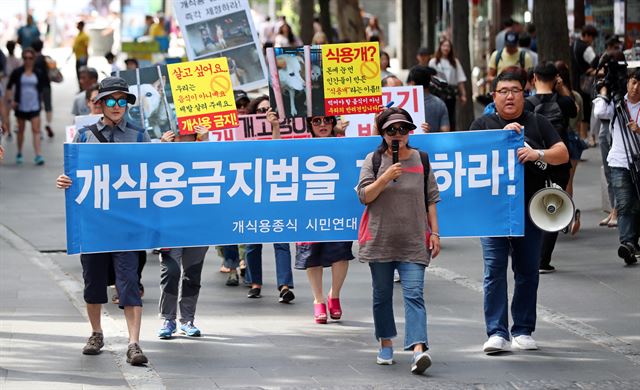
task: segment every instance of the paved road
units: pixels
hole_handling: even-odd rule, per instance
[[[576,176],[576,201],[582,212],[583,228],[576,237],[560,236],[555,255],[556,273],[542,276],[539,295],[538,328],[534,335],[540,344],[540,351],[489,357],[480,352],[485,340],[481,289],[482,261],[478,239],[444,240],[442,253],[428,272],[426,286],[431,352],[434,363],[424,377],[409,374],[410,353],[396,351],[397,365],[383,367],[375,365],[376,346],[371,315],[370,278],[366,265],[353,261],[343,293],[344,320],[319,326],[312,322],[312,298],[304,272],[294,271],[296,300],[290,306],[277,303],[272,246],[265,246],[265,283],[262,299],[248,300],[245,287],[224,287],[225,276],[217,271],[221,260],[210,250],[206,259],[197,323],[205,335],[197,340],[180,337],[166,341],[155,338],[160,322],[157,316],[159,264],[151,254],[143,276],[146,291],[141,343],[151,362],[148,368],[136,368],[125,365],[126,331],[121,310],[110,304],[106,305],[104,323],[107,345],[103,354],[90,358],[79,353],[90,331],[83,312],[80,258],[64,254],[65,238],[63,194],[52,186],[55,178],[62,169],[62,127],[73,119],[69,113],[75,84],[72,69],[65,69],[68,81],[53,88],[56,138],[44,142],[45,167],[33,167],[30,147],[26,147],[25,164],[19,167],[14,164],[15,144],[7,144],[7,158],[0,166],[0,389],[172,388],[344,388],[541,389],[640,389],[640,266],[627,267],[616,256],[616,231],[596,226],[604,214],[600,211],[599,156],[595,149],[588,150]],[[395,300],[398,328],[403,337],[402,297],[398,288]]]

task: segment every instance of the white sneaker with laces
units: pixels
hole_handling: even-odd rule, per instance
[[[512,338],[512,345],[511,345],[513,349],[528,350],[537,350],[538,348],[536,343],[534,339],[529,335],[520,335]]]
[[[487,354],[491,354],[508,351],[510,350],[510,345],[509,341],[502,337],[498,335],[493,335],[483,344],[483,351]]]

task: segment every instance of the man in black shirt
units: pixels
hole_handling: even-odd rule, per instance
[[[523,237],[481,237],[484,261],[484,311],[487,334],[489,338],[482,348],[488,354],[505,351],[513,348],[530,350],[537,349],[536,341],[530,336],[535,331],[537,294],[539,278],[538,272],[542,232],[533,223],[525,212],[525,232]],[[525,101],[523,91],[525,83],[520,73],[502,72],[494,81],[493,90],[496,113],[486,115],[477,119],[471,124],[470,129],[502,129],[520,132],[523,127],[527,146],[517,149],[517,156],[520,163],[525,164],[525,206],[536,191],[545,187],[545,175],[540,172],[534,163],[539,160],[549,165],[558,165],[568,162],[568,152],[560,137],[547,119],[524,109]],[[508,305],[507,270],[509,253],[512,258],[512,266],[516,282],[512,302],[511,310],[513,325],[509,332],[508,325]],[[509,344],[510,334],[514,339]]]
[[[567,146],[569,141],[568,136],[569,119],[577,116],[577,107],[568,88],[562,88],[562,81],[559,77],[558,70],[552,62],[545,62],[538,65],[534,70],[534,83],[537,95],[527,97],[525,104],[525,110],[534,112],[547,118]],[[550,273],[556,270],[551,264],[551,258],[559,232],[543,232],[539,273]],[[571,163],[567,163],[548,168],[554,172],[550,178],[565,191],[570,180]],[[579,220],[579,210],[576,210],[575,220]],[[575,234],[574,228],[577,224],[572,224],[572,234]],[[557,93],[557,86],[561,87]]]

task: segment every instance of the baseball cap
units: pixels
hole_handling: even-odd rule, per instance
[[[422,47],[418,50],[417,55],[427,55],[431,54],[429,50],[425,47]]]
[[[390,126],[395,123],[402,123],[406,125],[410,130],[416,129],[416,126],[403,115],[404,114],[398,113],[394,113],[389,116],[386,120],[382,126],[383,130],[388,128]]]
[[[98,95],[95,97],[94,102],[114,93],[115,92],[121,92],[126,94],[126,99],[129,104],[135,104],[136,100],[136,96],[129,92],[129,87],[127,83],[123,78],[111,76],[104,79],[100,82],[98,89]]]
[[[505,45],[508,46],[517,46],[518,42],[518,34],[515,32],[510,32],[512,31],[505,33]]]

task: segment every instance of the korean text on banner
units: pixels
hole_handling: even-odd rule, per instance
[[[325,115],[361,114],[377,112],[382,101],[381,92],[380,59],[379,42],[367,42],[365,43],[331,44],[322,46],[322,68],[324,81]]]
[[[376,137],[331,138],[293,140],[174,143],[93,144],[89,143],[65,144],[65,172],[74,183],[66,192],[67,244],[68,254],[147,249],[151,248],[281,242],[355,241],[364,207],[359,203],[354,187],[358,181],[363,159],[379,146],[380,140]],[[440,190],[441,200],[438,204],[439,228],[443,237],[516,236],[524,234],[524,170],[514,154],[523,144],[524,136],[513,131],[485,131],[424,134],[411,136],[411,145],[429,153],[432,170]],[[423,174],[421,170],[413,170],[404,174]]]
[[[211,130],[238,127],[238,115],[235,103],[228,66],[227,59],[223,57],[190,62],[171,64],[167,65],[174,101],[180,134],[190,134],[195,132],[194,126],[198,125],[203,126]]]

